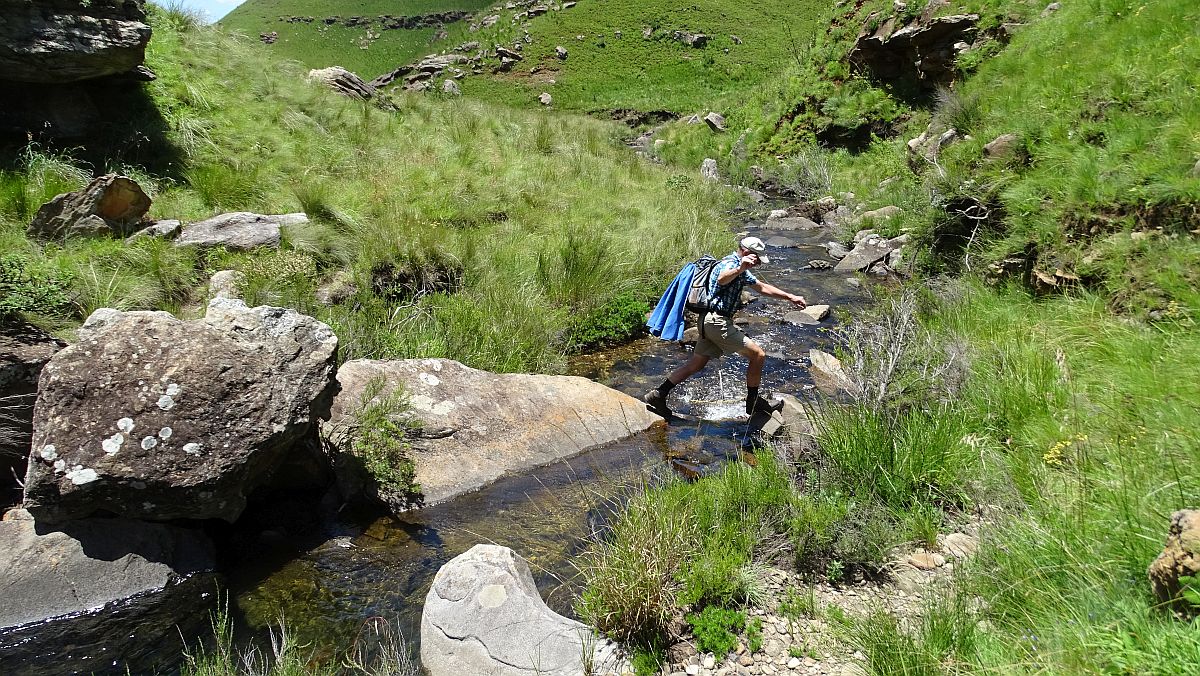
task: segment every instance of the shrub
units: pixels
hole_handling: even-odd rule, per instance
[[[691,625],[696,644],[697,650],[702,653],[710,652],[720,658],[732,651],[737,646],[737,635],[746,627],[746,616],[742,612],[714,606],[708,606],[701,612],[687,615],[686,620]],[[761,626],[759,639],[761,643]]]
[[[403,390],[397,389],[384,396],[378,396],[386,383],[381,378],[371,381],[363,392],[360,409],[356,416],[356,433],[351,444],[351,453],[362,461],[364,467],[380,487],[388,492],[404,495],[410,495],[420,492],[420,487],[415,481],[415,470],[411,455],[410,436],[416,425],[415,418],[405,415],[408,405]]]
[[[0,257],[0,319],[9,318],[26,313],[54,316],[64,314],[71,303],[67,293],[69,283],[60,277],[58,273],[35,266],[28,258],[17,254],[6,254]]]
[[[625,292],[609,300],[594,311],[582,316],[573,316],[569,330],[568,342],[572,349],[578,351],[623,342],[645,333],[646,317],[652,308],[632,292]]]

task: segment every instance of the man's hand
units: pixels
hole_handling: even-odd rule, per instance
[[[760,261],[756,254],[750,253],[740,259],[740,267],[743,271],[754,267],[758,265]]]
[[[787,300],[800,309],[803,309],[807,307],[807,304],[805,300],[802,296],[791,295]]]

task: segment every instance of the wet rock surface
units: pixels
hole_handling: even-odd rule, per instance
[[[57,353],[43,369],[34,417],[33,451],[24,489],[26,506],[40,523],[82,518],[98,512],[151,520],[218,518],[233,522],[244,507],[246,496],[284,462],[318,417],[326,417],[334,386],[333,377],[337,339],[327,325],[291,310],[267,307],[248,308],[239,300],[214,298],[203,320],[181,321],[164,312],[121,312],[109,309],[96,310],[79,331],[79,342]]]
[[[123,519],[90,519],[69,523],[60,530],[35,524],[27,512],[14,509],[0,523],[0,593],[6,602],[0,605],[0,672],[8,674],[114,673],[139,672],[178,658],[180,630],[193,637],[208,621],[208,611],[214,606],[218,582],[212,545],[201,532]]]

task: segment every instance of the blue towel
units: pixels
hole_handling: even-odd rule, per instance
[[[682,339],[685,326],[684,313],[688,291],[696,268],[695,263],[688,263],[678,274],[669,286],[659,301],[647,322],[651,334],[659,337],[664,340],[677,341]]]

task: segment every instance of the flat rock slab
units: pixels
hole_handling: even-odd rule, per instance
[[[213,546],[202,533],[172,526],[121,519],[90,519],[74,522],[58,530],[37,526],[26,511],[13,510],[0,523],[0,637],[0,674],[122,673],[147,671],[158,651],[168,651],[159,658],[178,658],[178,626],[191,635],[205,624],[217,594]]]
[[[261,247],[278,248],[281,240],[281,227],[305,223],[308,219],[305,214],[262,215],[245,212],[235,212],[220,215],[209,219],[185,225],[175,242],[176,246],[195,246],[208,247],[221,246],[234,250],[248,250]]]
[[[808,306],[802,310],[789,312],[784,315],[784,320],[790,323],[798,325],[817,325],[828,316],[830,309],[828,304]]]
[[[506,547],[481,544],[454,558],[437,572],[425,601],[421,624],[421,661],[430,676],[575,676],[589,672],[584,668],[583,657],[589,650],[592,654],[592,673],[601,674],[626,671],[630,666],[619,656],[615,644],[597,637],[587,626],[552,612],[540,597],[526,561]]]
[[[643,402],[581,377],[488,373],[448,359],[393,360],[354,360],[344,363],[337,373],[342,389],[333,403],[331,421],[322,432],[335,445],[353,425],[369,388],[382,398],[402,387],[410,403],[411,411],[427,428],[452,429],[454,433],[443,438],[424,441],[412,459],[427,507],[481,487],[505,475],[554,462],[644,430],[661,419],[647,411]]]
[[[824,227],[823,225],[804,217],[782,217],[778,218],[768,218],[765,225],[768,228],[780,230],[809,230],[818,229]]]
[[[79,341],[57,353],[43,369],[34,414],[34,437],[25,486],[25,506],[41,522],[82,518],[103,511],[123,517],[154,520],[218,518],[233,522],[241,513],[248,493],[267,480],[295,451],[317,417],[327,417],[334,388],[337,338],[327,325],[292,310],[268,307],[247,308],[239,299],[213,299],[203,320],[182,321],[164,312],[122,312],[110,309],[96,310],[78,331]]]

